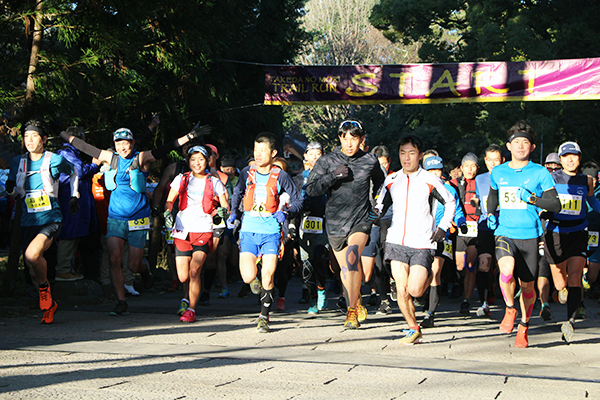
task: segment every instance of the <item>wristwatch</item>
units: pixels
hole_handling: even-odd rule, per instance
[[[529,203],[533,205],[535,205],[537,201],[537,197],[532,193],[528,200],[528,204]]]

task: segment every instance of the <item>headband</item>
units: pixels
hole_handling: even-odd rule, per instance
[[[535,143],[534,142],[532,135],[530,133],[523,131],[518,131],[516,132],[510,136],[508,141],[509,143],[513,141],[514,139],[519,138],[519,137],[528,139],[531,143]]]
[[[34,131],[41,135],[42,136],[46,136],[46,135],[43,129],[37,126],[31,125],[27,125],[24,130],[24,132],[29,131]]]
[[[201,146],[194,146],[188,150],[188,154],[199,152],[206,158],[208,158],[208,153],[205,147]]]
[[[346,124],[356,127],[364,131],[363,127],[362,126],[358,121],[352,120],[346,120],[341,122],[339,127],[338,130],[340,130],[345,127]]]

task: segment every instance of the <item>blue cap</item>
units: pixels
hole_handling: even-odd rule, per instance
[[[581,150],[579,145],[575,142],[571,141],[569,141],[560,145],[559,150],[559,156],[563,156],[567,154],[581,154]]]
[[[441,157],[436,156],[432,156],[427,158],[424,162],[424,169],[426,170],[439,169],[443,169],[443,161]]]
[[[133,136],[132,132],[128,129],[126,128],[118,128],[113,134],[113,141],[126,140],[133,140]]]

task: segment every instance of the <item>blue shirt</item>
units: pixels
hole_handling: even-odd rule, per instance
[[[281,226],[272,214],[266,215],[255,215],[255,213],[251,211],[244,211],[240,232],[248,232],[264,234],[276,234],[281,232]],[[256,184],[254,194],[254,200],[255,204],[261,203],[265,204],[267,199],[267,194],[266,185],[269,178],[270,174],[264,175],[256,172]],[[281,189],[280,184],[278,179],[277,186],[277,192],[280,193]]]
[[[130,158],[125,159],[119,156],[118,169],[115,178],[116,188],[111,194],[108,212],[108,217],[120,220],[132,220],[150,217],[150,206],[146,193],[136,193],[130,186],[129,167],[133,161],[138,152],[134,152]],[[147,177],[149,173],[145,171],[144,176]]]
[[[459,227],[465,223],[466,223],[466,219],[462,209],[462,207],[456,207],[454,217],[454,223]],[[445,206],[438,201],[437,205],[436,214],[436,226],[439,224],[444,214]],[[449,182],[445,182],[445,186],[455,199],[456,204],[460,204],[460,198],[456,190]],[[451,234],[449,228],[446,233],[446,237],[449,237]]]
[[[27,206],[24,199],[22,199],[22,207],[21,226],[42,226],[51,223],[62,221],[62,216],[60,208],[59,199],[54,197],[50,197],[51,210],[32,213],[27,212]],[[40,172],[44,156],[42,156],[38,161],[27,160],[27,174],[24,185],[24,188],[27,193],[44,189],[42,178]],[[58,180],[61,173],[71,174],[74,170],[72,165],[60,155],[53,153],[50,159],[50,173],[53,180]],[[16,182],[16,177],[18,170],[21,157],[20,155],[13,158],[8,176],[8,180],[12,180]]]
[[[555,186],[561,203],[561,211],[558,213],[553,213],[553,217],[548,220],[547,231],[569,233],[584,230],[588,225],[586,218],[587,207],[586,206],[586,199],[588,192],[588,188],[587,175],[579,174],[572,176],[568,175],[563,170],[553,171],[551,175],[555,182]],[[563,221],[567,224],[573,226],[559,226]]]
[[[490,184],[491,188],[498,191],[499,201],[499,226],[495,231],[495,236],[505,236],[509,238],[521,240],[539,238],[543,233],[541,222],[538,214],[539,208],[534,205],[524,202],[516,196],[516,192],[519,187],[524,187],[540,198],[543,192],[554,187],[554,181],[547,169],[542,166],[529,161],[527,165],[520,169],[514,169],[510,167],[508,162],[494,168],[490,176]]]
[[[488,216],[487,207],[487,199],[489,195],[490,189],[490,173],[488,172],[483,174],[477,175],[475,179],[476,183],[476,195],[480,202],[480,206],[481,214],[478,221],[478,229],[481,230],[491,232],[491,231],[487,226],[487,220]]]

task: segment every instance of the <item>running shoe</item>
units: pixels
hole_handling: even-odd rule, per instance
[[[337,305],[338,309],[344,313],[348,312],[347,311],[347,304],[346,299],[342,296],[341,295],[337,302]]]
[[[359,297],[356,310],[357,310],[358,320],[359,322],[363,322],[367,319],[367,315],[368,313],[366,307],[363,306],[362,301],[362,297],[360,294]]]
[[[218,296],[218,298],[222,298],[225,299],[230,297],[230,293],[228,288],[226,287],[222,289]]]
[[[279,297],[277,301],[277,303],[276,310],[281,311],[285,311],[285,298]]]
[[[413,299],[413,303],[415,308],[422,307],[424,306],[423,298],[419,297],[420,298],[415,298]]]
[[[491,313],[489,307],[487,303],[484,303],[482,306],[477,309],[476,315],[479,317],[491,317]]]
[[[258,295],[260,294],[263,288],[262,284],[259,278],[257,276],[250,284],[250,288],[253,294]]]
[[[182,299],[178,310],[177,313],[177,315],[182,316],[187,309],[189,308],[189,304],[190,304],[188,300],[184,298],[185,299]]]
[[[318,314],[319,310],[316,304],[314,305],[312,305],[307,311],[308,314],[310,315],[314,315]]]
[[[126,294],[128,294],[132,296],[139,296],[140,294],[140,293],[136,291],[133,285],[129,285],[125,284],[124,287]]]
[[[459,313],[462,315],[470,315],[470,304],[468,300],[465,300],[461,303]]]
[[[591,287],[590,283],[587,279],[587,274],[584,274],[582,277],[582,287],[585,292],[587,292],[589,291]]]
[[[391,277],[390,280],[390,297],[392,301],[397,301],[397,293],[396,282]]]
[[[507,334],[512,332],[514,328],[514,323],[518,312],[517,312],[516,308],[509,308],[507,307],[505,311],[505,315],[499,327],[500,331]]]
[[[580,307],[577,309],[575,317],[576,320],[582,320],[587,318],[585,306],[581,303]]]
[[[433,328],[434,326],[434,315],[427,313],[424,318],[420,325],[421,328]]]
[[[517,334],[515,340],[515,347],[520,348],[527,348],[528,346],[528,330],[529,328],[519,324]]]
[[[574,331],[574,327],[572,323],[570,321],[566,321],[568,322],[563,323],[561,327],[562,336],[562,340],[567,343],[571,343],[573,338]]]
[[[192,323],[196,321],[196,316],[195,311],[191,310],[192,309],[187,309],[180,318],[180,321],[183,322]]]
[[[38,290],[39,292],[39,303],[40,309],[44,311],[50,309],[53,305],[53,300],[51,294],[50,286],[49,285],[43,288],[41,286]]]
[[[66,273],[60,274],[56,274],[55,279],[55,281],[61,281],[70,282],[82,279],[84,278],[84,276],[80,274],[70,273],[72,272],[68,272]]]
[[[209,292],[201,292],[198,302],[201,306],[210,306],[210,296]]]
[[[301,304],[308,304],[310,300],[310,296],[308,291],[307,289],[303,289],[302,293],[302,297],[299,299],[298,303]]]
[[[552,315],[550,307],[548,303],[543,303],[542,306],[542,308],[540,312],[540,317],[541,317],[543,321],[549,321],[552,319]]]
[[[392,310],[389,302],[386,298],[386,300],[382,300],[380,306],[376,312],[377,315],[388,315],[392,313]]]
[[[348,308],[347,311],[346,316],[346,320],[344,324],[344,328],[347,329],[356,329],[360,327],[360,324],[358,318],[358,314],[357,310],[352,308]]]
[[[268,333],[271,331],[270,330],[267,319],[259,317],[257,320],[257,332],[262,333]]]
[[[326,309],[328,304],[327,299],[327,297],[325,289],[322,289],[317,291],[317,306],[318,310],[322,310]]]
[[[119,300],[117,304],[114,309],[110,313],[111,316],[129,315],[128,310],[128,304],[123,300]]]
[[[567,303],[568,295],[568,288],[566,287],[558,291],[558,300],[560,303],[561,304],[565,304]]]
[[[371,294],[368,301],[368,305],[371,306],[376,306],[378,303],[378,297],[376,293],[371,293]]]
[[[54,315],[57,309],[57,303],[53,301],[52,305],[49,309],[45,310],[44,311],[43,317],[41,321],[42,324],[49,324],[53,323],[54,319]]]
[[[421,343],[422,341],[422,334],[420,330],[418,329],[407,329],[409,330],[405,330],[402,332],[406,332],[406,336],[401,339],[399,341],[401,345],[413,345],[417,343]]]

